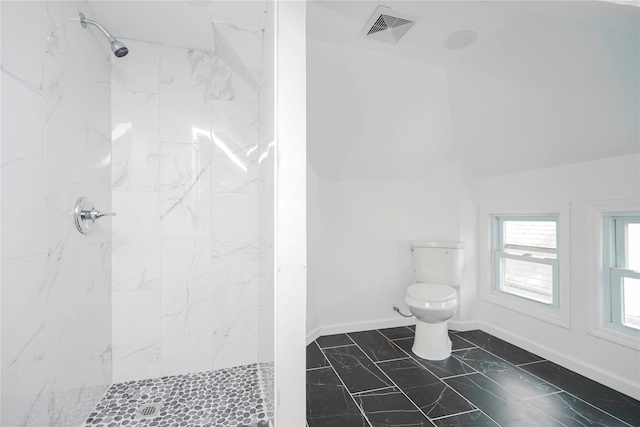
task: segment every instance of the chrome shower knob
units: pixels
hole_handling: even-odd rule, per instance
[[[103,212],[96,210],[91,199],[83,196],[78,199],[74,208],[74,218],[75,224],[79,232],[86,235],[94,225],[96,220],[105,216],[115,216],[117,212]]]

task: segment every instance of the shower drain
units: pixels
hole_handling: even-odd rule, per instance
[[[134,420],[139,419],[144,419],[151,418],[159,416],[162,404],[157,402],[156,404],[145,404],[141,405],[137,408],[133,418]]]

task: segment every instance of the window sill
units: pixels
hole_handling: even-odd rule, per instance
[[[589,336],[590,335],[633,349],[640,352],[640,337],[632,335],[633,334],[623,332],[613,328],[607,327],[603,325],[589,332]]]
[[[563,311],[552,307],[549,308],[541,307],[539,303],[523,301],[517,297],[512,297],[505,294],[497,293],[482,296],[482,299],[485,301],[537,319],[562,327],[566,329],[570,329],[570,320],[568,315],[563,315]]]

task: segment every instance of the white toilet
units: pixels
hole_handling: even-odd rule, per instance
[[[458,305],[458,295],[455,287],[459,287],[462,281],[463,253],[464,243],[426,242],[411,242],[411,248],[413,255],[413,264],[417,283],[411,285],[407,290],[405,301],[411,312],[417,319],[414,344],[412,350],[420,358],[431,360],[440,360],[448,358],[451,352],[451,342],[448,336],[447,322],[456,312]]]

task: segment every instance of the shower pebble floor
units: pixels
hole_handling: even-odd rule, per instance
[[[183,426],[190,427],[233,427],[254,425],[263,420],[267,420],[273,417],[272,391],[273,379],[273,365],[261,363],[205,372],[125,382],[112,385],[85,422],[85,427],[118,427],[123,426],[146,427],[156,426],[161,427]],[[133,419],[136,410],[140,405],[162,403],[159,416],[152,418]]]

